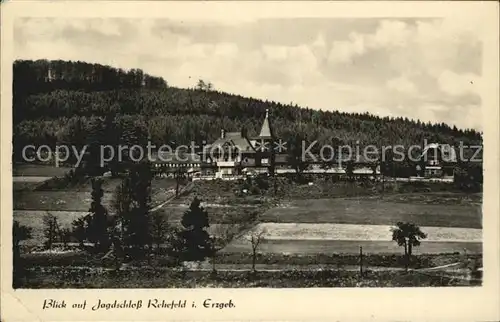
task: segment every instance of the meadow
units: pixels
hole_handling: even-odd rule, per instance
[[[403,248],[391,240],[383,241],[359,240],[320,240],[292,239],[264,239],[259,246],[259,252],[266,254],[274,254],[278,253],[300,255],[329,254],[359,254],[361,246],[364,254],[403,254]],[[431,254],[462,253],[466,250],[469,253],[482,253],[482,242],[429,242],[423,241],[419,247],[415,247],[413,251],[414,255],[423,254]],[[251,253],[251,245],[249,241],[245,239],[237,239],[224,248],[221,252],[234,253]]]
[[[209,234],[219,237],[229,236],[228,242],[218,254],[219,265],[228,265],[234,270],[241,268],[247,269],[251,251],[250,236],[263,232],[261,242],[258,248],[258,265],[266,265],[269,260],[284,257],[273,264],[282,269],[296,262],[312,265],[324,264],[330,256],[357,257],[362,246],[364,256],[401,256],[403,249],[391,240],[391,228],[399,221],[409,221],[418,224],[429,237],[412,251],[417,256],[437,255],[447,258],[455,254],[482,254],[482,234],[481,195],[441,191],[429,192],[371,194],[351,195],[351,189],[344,195],[339,194],[334,198],[298,198],[294,200],[264,191],[256,195],[241,195],[241,183],[220,181],[208,182],[195,181],[190,190],[173,199],[169,199],[175,194],[175,180],[155,178],[152,183],[153,204],[161,204],[166,200],[170,201],[155,210],[166,218],[172,227],[179,226],[182,216],[187,210],[194,197],[199,197],[209,216]],[[22,192],[15,199],[14,219],[33,228],[33,238],[24,242],[27,247],[43,244],[43,216],[48,211],[57,217],[60,225],[69,228],[73,220],[85,214],[90,204],[90,184],[84,184],[63,190],[53,190]],[[104,203],[109,209],[113,191],[119,183],[120,179],[105,178],[103,188],[105,192]],[[386,260],[381,260],[383,266],[391,264]],[[167,260],[159,255],[158,261],[163,262]],[[52,263],[58,263],[59,259],[54,256]],[[70,263],[80,263],[78,259],[72,259]],[[349,185],[338,183],[341,189]]]
[[[34,190],[23,190],[21,191],[14,189],[13,194],[14,210],[33,210],[56,211],[86,211],[90,208],[92,187],[90,181],[73,186],[67,187],[63,189],[54,189],[46,187],[40,187]],[[175,195],[175,181],[167,179],[155,179],[152,182],[151,195],[153,207],[166,201]],[[103,178],[103,183],[102,187],[104,191],[103,201],[103,205],[111,209],[114,191],[121,182],[121,178]]]
[[[282,201],[279,205],[268,210],[259,217],[260,223],[238,238],[230,242],[222,251],[228,253],[251,252],[250,237],[259,235],[263,238],[258,251],[265,253],[306,254],[358,254],[361,246],[366,254],[385,254],[402,253],[402,248],[392,241],[391,229],[398,222],[412,222],[420,226],[427,236],[420,246],[413,249],[414,254],[432,254],[461,252],[482,253],[482,223],[481,206],[472,203],[460,204],[448,204],[435,202],[443,197],[441,193],[434,195],[428,193],[424,195],[412,194],[410,199],[403,195],[390,195],[376,198],[367,196],[353,198],[309,199],[289,201]],[[448,195],[448,200],[459,200],[463,195]]]
[[[62,177],[67,173],[73,168],[67,167],[56,167],[52,165],[48,165],[40,164],[28,163],[30,164],[14,164],[12,168],[14,178],[15,177],[19,177],[23,176],[28,177],[49,177],[47,178],[56,177]]]
[[[287,223],[334,223],[367,225],[393,225],[400,221],[407,221],[423,226],[482,228],[481,206],[466,204],[443,205],[435,204],[427,204],[420,202],[394,202],[394,197],[389,199],[379,198],[360,197],[356,198],[314,199],[285,202],[279,206],[269,210],[261,216],[260,220],[264,222]]]

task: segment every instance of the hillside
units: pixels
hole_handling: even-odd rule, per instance
[[[481,143],[481,135],[473,130],[463,130],[443,124],[432,124],[400,118],[382,118],[368,114],[352,114],[335,111],[320,111],[221,92],[203,87],[188,89],[169,87],[166,80],[148,75],[137,69],[126,71],[102,65],[73,62],[39,60],[35,61],[15,61],[14,66],[14,113],[14,143],[16,155],[24,144],[45,144],[54,145],[61,142],[79,145],[98,138],[106,144],[116,144],[125,141],[144,142],[149,137],[154,144],[159,145],[168,143],[187,144],[192,141],[211,141],[220,135],[221,128],[231,131],[238,131],[245,128],[251,136],[257,133],[266,109],[270,109],[276,135],[285,138],[294,133],[300,133],[309,141],[315,140],[336,144],[358,144],[362,146],[369,144],[420,144],[424,140],[455,144],[461,141],[466,145]]]

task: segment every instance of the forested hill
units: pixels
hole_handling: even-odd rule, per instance
[[[222,128],[228,131],[238,131],[245,128],[250,135],[258,134],[266,109],[270,109],[275,133],[282,138],[299,133],[308,140],[317,140],[339,144],[358,144],[362,146],[369,144],[421,144],[423,140],[454,144],[462,140],[465,144],[480,143],[481,135],[473,130],[463,130],[443,124],[423,123],[402,118],[382,118],[367,114],[352,114],[333,111],[318,111],[293,105],[287,105],[220,92],[203,82],[194,83],[192,89],[170,88],[162,78],[150,76],[137,69],[126,71],[102,65],[74,62],[39,60],[35,61],[15,61],[14,66],[14,113],[14,142],[16,150],[26,144],[56,144],[60,142],[84,145],[90,133],[110,133],[114,135],[100,135],[106,140],[120,141],[126,133],[134,132],[133,139],[143,142],[147,137],[156,145],[174,142],[181,144],[205,141],[209,142],[219,136]]]

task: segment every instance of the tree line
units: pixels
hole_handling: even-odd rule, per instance
[[[94,64],[78,61],[74,62],[70,61],[54,60],[15,60],[13,67],[13,90],[14,96],[21,99],[28,95],[48,92],[59,89],[83,91],[99,91],[116,89],[139,88],[162,88],[167,85],[164,79],[146,74],[140,69],[132,69],[127,71],[120,68],[115,68],[99,64]]]
[[[14,145],[33,144],[43,144],[54,145],[61,142],[80,144],[82,131],[87,131],[94,123],[103,121],[111,127],[128,122],[156,145],[175,143],[186,144],[193,142],[210,142],[219,137],[221,128],[227,131],[245,131],[251,136],[257,135],[267,108],[271,111],[272,125],[277,136],[285,139],[297,133],[309,141],[317,140],[321,143],[328,143],[369,145],[422,144],[423,140],[457,145],[461,141],[468,145],[482,143],[481,134],[473,129],[460,129],[442,123],[432,124],[401,117],[379,117],[366,113],[345,113],[337,111],[321,111],[300,107],[293,103],[287,104],[244,97],[215,90],[212,83],[200,80],[189,89],[168,87],[166,81],[145,74],[139,70],[124,71],[106,66],[76,62],[50,61],[16,61],[14,65]],[[54,79],[46,78],[49,68],[53,70]]]

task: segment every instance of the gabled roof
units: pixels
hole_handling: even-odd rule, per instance
[[[224,149],[228,145],[242,152],[253,152],[255,151],[252,145],[247,138],[243,137],[240,132],[226,132],[223,138],[219,138],[213,143],[209,146],[206,146],[206,149],[216,149],[218,147]]]
[[[432,150],[436,150],[436,149],[440,151],[440,155],[438,152],[438,156],[442,157],[444,161],[445,160],[449,162],[456,162],[457,160],[457,155],[454,147],[448,144],[444,144],[432,143],[423,148],[422,157]]]

